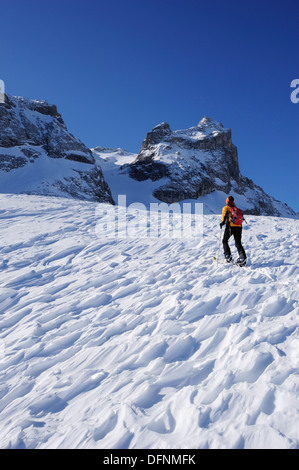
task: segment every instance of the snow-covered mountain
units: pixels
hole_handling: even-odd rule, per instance
[[[50,105],[47,101],[33,100],[5,95],[5,102],[0,104],[0,192],[5,193],[18,193],[59,196],[92,201],[115,203],[119,194],[125,194],[128,202],[144,202],[147,206],[151,202],[163,201],[167,203],[193,201],[204,202],[204,213],[218,213],[228,194],[234,195],[238,206],[247,214],[293,217],[299,216],[291,208],[268,195],[258,186],[240,174],[237,148],[232,142],[230,129],[224,128],[222,124],[206,117],[201,120],[197,126],[182,130],[172,131],[167,123],[163,123],[153,128],[147,135],[143,142],[138,155],[119,149],[108,149],[101,147],[90,149],[68,131],[64,122],[55,105]]]
[[[232,142],[231,131],[218,122],[205,117],[201,120],[197,126],[182,130],[172,131],[167,123],[163,123],[153,128],[147,135],[143,142],[138,155],[129,154],[119,149],[107,149],[99,147],[93,150],[94,155],[101,166],[115,198],[122,188],[129,191],[132,203],[132,187],[135,191],[135,201],[161,201],[171,203],[189,200],[196,200],[204,203],[204,213],[219,213],[228,194],[234,195],[237,205],[248,214],[293,217],[298,216],[291,208],[268,195],[262,189],[240,173],[237,148]]]
[[[0,193],[16,193],[39,194],[69,197],[92,201],[107,202],[113,203],[110,190],[103,177],[101,169],[96,165],[91,151],[78,139],[68,132],[63,120],[55,105],[51,105],[45,101],[33,100],[5,95],[5,102],[0,104]]]
[[[204,231],[201,239],[116,238],[112,233],[117,206],[42,196],[0,195],[0,448],[80,449],[295,449],[299,449],[298,290],[298,220],[248,215],[242,239],[251,263],[245,269],[213,262],[219,242],[218,215],[204,215]]]

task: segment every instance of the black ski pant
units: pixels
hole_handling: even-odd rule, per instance
[[[246,258],[246,254],[241,242],[242,232],[242,227],[236,226],[231,227],[228,225],[226,225],[222,242],[223,244],[224,254],[225,256],[229,255],[230,256],[231,255],[231,251],[228,242],[230,237],[232,236],[234,237],[235,245],[237,249],[239,256],[239,257],[243,257]]]

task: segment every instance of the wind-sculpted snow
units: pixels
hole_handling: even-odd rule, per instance
[[[219,215],[205,215],[203,239],[176,239],[124,238],[120,240],[104,236],[103,220],[99,218],[96,203],[37,196],[1,195],[0,298],[0,442],[1,448],[236,448],[299,448],[298,373],[298,220],[269,217],[248,216],[242,237],[249,257],[249,267],[241,268],[214,262],[212,257],[217,254],[219,235]]]

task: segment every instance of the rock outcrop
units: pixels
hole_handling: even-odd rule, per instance
[[[92,201],[114,203],[110,190],[99,167],[95,165],[95,161],[91,151],[77,138],[70,133],[56,107],[45,101],[33,100],[5,95],[5,102],[0,104],[0,191],[4,192],[49,195],[69,197]]]

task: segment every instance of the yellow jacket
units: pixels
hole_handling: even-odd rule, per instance
[[[231,213],[229,209],[231,208],[227,205],[223,207],[222,212],[222,221],[223,223],[226,219],[226,217],[227,215],[229,220],[229,224],[231,227],[235,226],[239,226],[237,225],[232,223],[231,220]]]

